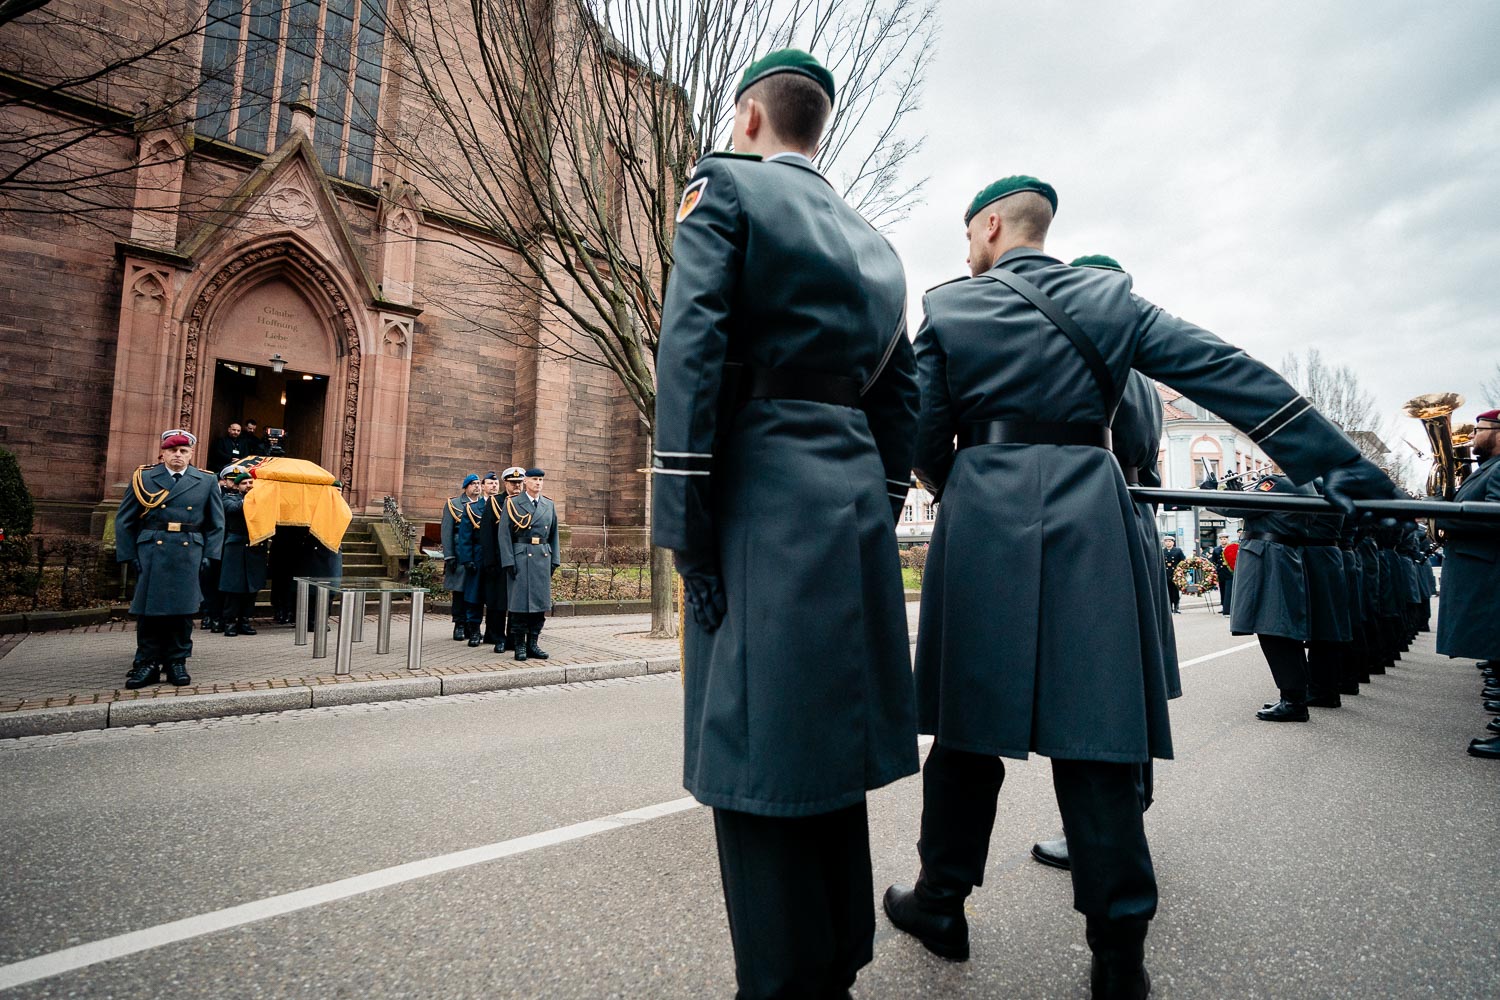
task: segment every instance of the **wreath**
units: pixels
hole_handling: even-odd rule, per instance
[[[1176,567],[1172,576],[1172,583],[1180,592],[1191,595],[1206,593],[1217,589],[1217,572],[1212,562],[1206,558],[1199,556],[1184,558]]]

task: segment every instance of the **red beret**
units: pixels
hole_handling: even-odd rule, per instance
[[[182,434],[175,434],[163,438],[161,445],[162,449],[167,449],[185,446],[193,447],[193,441],[188,435]]]
[[[1475,420],[1500,423],[1500,409],[1493,409],[1479,414]]]

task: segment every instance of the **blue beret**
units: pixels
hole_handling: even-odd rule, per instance
[[[489,471],[482,477],[485,481],[493,479],[498,481],[500,477],[497,471]]]
[[[540,468],[533,467],[526,470],[525,475],[527,477],[533,477],[540,478],[545,476],[545,472]]]
[[[1057,211],[1058,201],[1056,191],[1050,184],[1028,175],[1016,175],[997,180],[980,191],[972,201],[964,217],[965,226],[984,208],[994,202],[1014,194],[1026,191],[1038,193],[1047,199],[1054,213]]]
[[[780,73],[795,73],[813,80],[823,89],[832,104],[835,100],[835,83],[832,74],[813,56],[802,50],[787,48],[772,52],[753,62],[744,72],[735,93],[735,101],[739,99],[744,92],[762,79]]]
[[[462,482],[461,488],[465,488],[472,483],[479,481],[479,475],[471,473],[466,475]]]

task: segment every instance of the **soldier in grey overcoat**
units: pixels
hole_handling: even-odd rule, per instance
[[[229,474],[235,489],[223,494],[225,513],[225,535],[218,588],[223,596],[224,616],[223,634],[227,637],[258,634],[251,623],[255,597],[265,585],[267,577],[267,546],[265,542],[251,546],[244,510],[246,497],[255,483],[248,472],[241,471]]]
[[[508,639],[515,660],[550,658],[537,644],[547,615],[553,608],[551,576],[561,564],[556,504],[541,493],[545,473],[544,469],[534,467],[526,470],[521,493],[504,498],[504,517],[499,529],[510,542],[499,546],[500,565],[509,576],[507,599]]]
[[[1158,899],[1135,781],[1139,763],[1173,754],[1166,705],[1169,690],[1151,576],[1162,573],[1156,552],[1148,552],[1119,466],[1110,452],[1109,423],[1130,367],[1170,385],[1244,430],[1301,483],[1325,472],[1329,493],[1391,496],[1395,488],[1346,437],[1271,369],[1209,333],[1134,295],[1128,274],[1067,266],[1042,252],[1057,194],[1034,177],[997,181],[973,200],[967,213],[970,277],[929,290],[916,346],[922,401],[915,471],[941,501],[924,578],[916,662],[920,730],[937,736],[925,767],[918,884],[887,891],[886,912],[932,950],[959,959],[969,953],[964,898],[981,882],[1005,757],[1049,756],[1071,856],[1075,907],[1086,916],[1095,995],[1141,996],[1145,987],[1144,938]]]
[[[1163,427],[1162,400],[1152,379],[1132,370],[1111,428],[1113,450],[1127,484],[1157,487],[1161,484],[1157,461]],[[1151,574],[1169,700],[1181,696],[1180,672],[1168,589],[1171,585],[1164,574]],[[1155,553],[1161,546],[1155,503],[1137,502],[1134,506],[1146,550]],[[1032,855],[1040,863],[1063,869],[1070,868],[1066,837],[1033,844]],[[1154,796],[1153,763],[1149,760],[1139,766],[1138,786],[1143,811],[1149,808]],[[1076,258],[1070,265],[1122,270],[1114,259],[1102,254]]]
[[[181,686],[192,682],[185,665],[192,652],[192,620],[202,601],[200,574],[208,560],[220,558],[224,532],[224,508],[217,478],[190,465],[196,438],[184,430],[171,430],[162,434],[162,463],[138,468],[115,517],[116,559],[133,565],[139,574],[130,612],[137,617],[137,651],[125,685],[132,690],[157,683],[164,668],[171,683]]]
[[[1438,521],[1438,528],[1443,532],[1445,553],[1436,638],[1437,653],[1500,663],[1500,559],[1500,530],[1496,526],[1466,522]],[[1472,446],[1479,464],[1459,488],[1454,500],[1500,502],[1500,409],[1479,414]],[[1490,759],[1500,759],[1500,737],[1472,741],[1468,753]]]
[[[701,802],[712,807],[740,996],[842,996],[872,955],[874,923],[866,793],[918,770],[906,614],[894,525],[909,489],[917,394],[904,314],[904,268],[887,241],[841,198],[812,161],[833,96],[833,77],[806,54],[788,50],[760,59],[745,72],[737,96],[734,155],[714,154],[700,161],[682,201],[661,331],[653,489],[653,539],[674,552],[690,614],[684,622],[684,785]]]
[[[450,592],[453,628],[452,640],[459,641],[466,639],[466,626],[467,608],[463,593],[465,572],[463,563],[459,556],[457,534],[459,521],[467,504],[479,495],[479,476],[470,472],[463,478],[460,495],[445,500],[441,519],[440,534],[444,560],[443,588]]]

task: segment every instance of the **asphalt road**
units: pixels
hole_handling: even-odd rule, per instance
[[[65,970],[0,992],[9,997],[332,997],[471,998],[730,997],[732,962],[707,811],[680,801],[680,690],[676,674],[591,684],[0,742],[0,985],[34,959]],[[1188,665],[1173,716],[1178,760],[1157,765],[1157,802],[1146,818],[1163,898],[1147,947],[1157,997],[1496,997],[1500,947],[1492,896],[1500,874],[1500,764],[1468,758],[1463,747],[1483,726],[1472,665],[1436,658],[1425,635],[1397,669],[1305,726],[1257,723],[1252,713],[1274,690],[1254,647]],[[961,966],[935,959],[879,918],[875,960],[855,987],[857,997],[1086,997],[1087,955],[1067,876],[1029,861],[1029,844],[1060,832],[1046,760],[1009,765],[986,883],[970,900],[974,960]],[[914,876],[920,784],[909,779],[870,798],[876,888]],[[1196,609],[1176,619],[1184,661],[1240,646],[1221,617]],[[501,842],[492,859],[433,873],[400,869],[372,892],[339,881]],[[162,943],[78,968],[69,949],[138,932]],[[271,916],[205,933],[219,911],[268,898]],[[675,811],[570,830],[573,825],[666,803]]]

